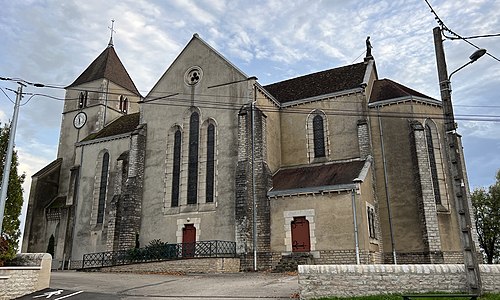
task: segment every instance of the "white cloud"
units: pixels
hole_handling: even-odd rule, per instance
[[[389,78],[439,99],[432,30],[437,24],[424,1],[419,0],[397,1],[364,0],[360,1],[289,1],[281,0],[240,2],[225,0],[178,0],[165,2],[141,0],[107,1],[92,0],[80,1],[48,1],[8,1],[2,4],[0,19],[0,32],[2,39],[0,46],[0,76],[9,76],[64,86],[72,82],[106,46],[109,39],[110,20],[115,19],[115,49],[141,92],[145,95],[196,32],[237,66],[269,83],[312,72],[352,63],[365,49],[365,37],[370,35],[379,76]],[[20,159],[26,171],[30,165],[36,166],[52,160],[56,151],[62,106],[60,101],[37,97],[21,108],[19,128],[16,141],[22,150]],[[453,97],[457,115],[500,115],[498,110],[474,107],[478,105],[499,105],[497,91],[500,84],[500,63],[489,57],[484,58],[453,76]],[[432,0],[434,9],[450,28],[463,35],[496,33],[500,31],[500,1],[484,0],[444,1]],[[468,136],[480,136],[483,148],[496,148],[500,134],[500,123],[477,122],[473,121],[459,123],[466,142]],[[462,41],[445,40],[445,47],[448,69],[452,71],[466,62],[474,48]],[[487,168],[492,169],[497,161],[491,156],[484,158],[476,146],[466,150],[469,176],[475,183],[481,184],[487,176],[481,165],[485,159],[491,162]],[[470,40],[500,58],[500,44],[496,38]],[[0,94],[0,121],[4,122],[10,118],[11,104]],[[40,92],[64,98],[64,91],[27,87],[26,92]]]
[[[8,122],[9,120],[9,118],[8,118],[3,110],[0,110],[0,123],[4,124]]]

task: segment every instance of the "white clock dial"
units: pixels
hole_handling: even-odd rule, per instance
[[[84,112],[80,112],[75,116],[74,120],[74,124],[75,128],[79,129],[83,127],[85,124],[87,120],[87,116]]]

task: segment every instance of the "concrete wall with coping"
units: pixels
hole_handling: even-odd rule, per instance
[[[456,264],[437,264],[435,265],[303,265],[299,266],[299,283],[301,299],[311,299],[329,296],[346,297],[382,294],[421,293],[430,292],[467,292],[464,266]],[[500,265],[480,265],[484,293],[500,292]]]
[[[49,287],[52,258],[50,254],[44,253],[30,253],[28,254],[18,254],[16,258],[23,263],[21,266],[14,266],[0,267],[0,299],[13,299]]]
[[[130,272],[139,273],[143,272],[162,273],[180,272],[185,273],[235,273],[240,271],[240,260],[237,258],[195,258],[193,259],[189,259],[169,261],[154,262],[138,264],[117,266],[101,268],[100,271],[105,272]]]

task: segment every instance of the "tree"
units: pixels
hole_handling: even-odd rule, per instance
[[[488,264],[500,261],[500,169],[496,176],[496,183],[489,187],[488,191],[484,188],[475,189],[472,194],[472,202],[474,210],[475,224],[478,233],[479,243]]]
[[[0,237],[0,241],[4,241],[6,243],[7,247],[0,249],[0,265],[3,261],[13,259],[17,253],[20,234],[20,216],[23,203],[23,193],[22,184],[25,178],[25,174],[19,175],[17,170],[18,162],[17,152],[13,150],[6,201],[2,229],[2,233]],[[0,183],[3,178],[3,170],[5,163],[9,137],[10,127],[5,124],[2,128],[0,124],[0,167],[2,171],[0,174]]]

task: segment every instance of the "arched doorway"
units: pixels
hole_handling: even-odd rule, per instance
[[[309,221],[304,217],[294,217],[291,223],[292,247],[292,252],[310,252],[310,240],[309,225]]]

